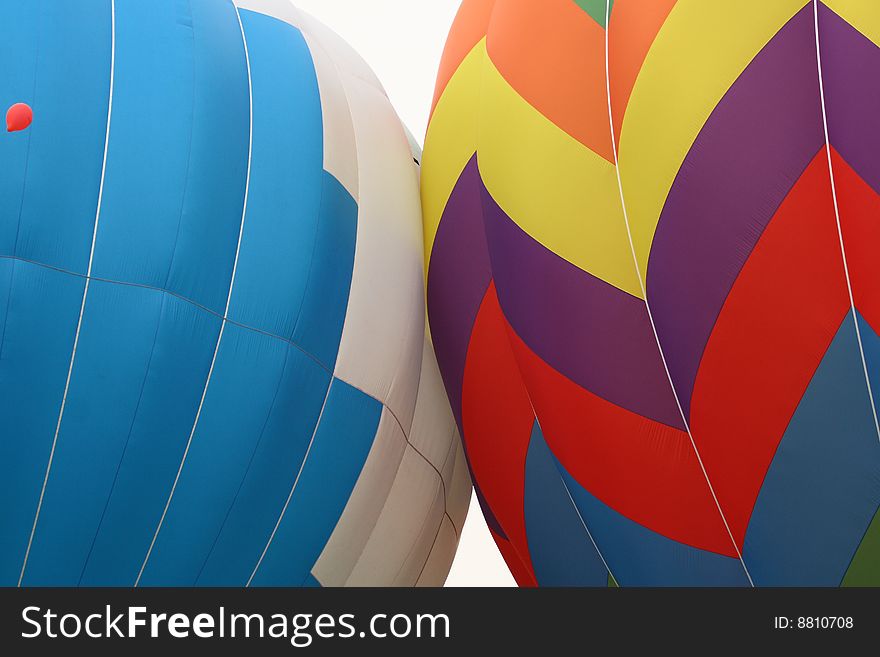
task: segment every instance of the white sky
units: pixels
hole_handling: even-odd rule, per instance
[[[436,75],[445,40],[461,0],[293,0],[294,4],[316,17],[346,39],[372,67],[383,83],[400,116],[420,142],[425,134]]]
[[[294,4],[324,22],[349,42],[374,69],[404,122],[421,143],[426,130],[436,75],[445,40],[459,5],[459,0],[294,0]],[[472,499],[470,511],[462,533],[458,552],[446,586],[515,586],[514,582],[495,545],[476,502]]]

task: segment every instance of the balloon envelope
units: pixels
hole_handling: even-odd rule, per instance
[[[26,129],[31,125],[33,118],[33,112],[30,106],[24,103],[16,103],[9,108],[6,115],[7,132],[18,132]]]
[[[876,265],[880,236],[880,97],[871,91],[880,69],[880,21],[867,4],[842,0],[721,3],[682,0],[544,1],[465,0],[447,44],[422,164],[429,315],[434,342],[489,525],[515,577],[523,585],[855,585],[880,583],[880,433],[877,422],[880,375],[880,279]]]
[[[0,585],[403,585],[443,583],[469,498],[467,470],[425,332],[418,174],[404,129],[371,70],[337,37],[286,2],[248,1],[24,3],[3,0],[0,39],[33,66],[0,61],[1,97],[39,97],[41,119],[28,140],[0,140],[0,549]]]

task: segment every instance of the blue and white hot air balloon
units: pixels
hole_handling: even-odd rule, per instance
[[[34,109],[31,127],[0,136],[0,585],[171,585],[435,585],[444,582],[470,495],[467,469],[431,349],[425,339],[422,244],[417,171],[404,129],[372,72],[339,38],[285,1],[263,0],[84,0],[72,2],[0,0],[0,110],[22,102]]]

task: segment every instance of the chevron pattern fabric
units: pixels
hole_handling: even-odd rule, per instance
[[[863,585],[880,583],[880,439],[876,402],[880,402],[880,99],[880,5],[870,0],[748,0],[737,3],[691,0],[465,0],[444,52],[423,162],[423,198],[430,328],[485,515],[501,552],[520,585],[740,586]]]

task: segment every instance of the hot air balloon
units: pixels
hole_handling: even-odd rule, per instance
[[[340,38],[287,3],[261,0],[115,1],[52,3],[3,1],[0,43],[17,57],[0,56],[0,100],[37,99],[40,119],[26,139],[0,138],[0,533],[0,585],[239,586],[438,585],[446,578],[470,495],[467,469],[430,344],[426,340],[418,173],[405,131],[372,71]]]
[[[422,170],[429,319],[443,378],[459,424],[485,517],[512,572],[521,585],[656,586],[827,586],[880,584],[880,283],[876,253],[880,244],[880,99],[875,81],[880,71],[880,19],[873,3],[855,0],[711,2],[699,0],[464,0],[445,49]]]
[[[33,112],[31,107],[24,103],[16,103],[7,110],[6,116],[7,132],[18,132],[26,129],[31,125],[33,118]]]

